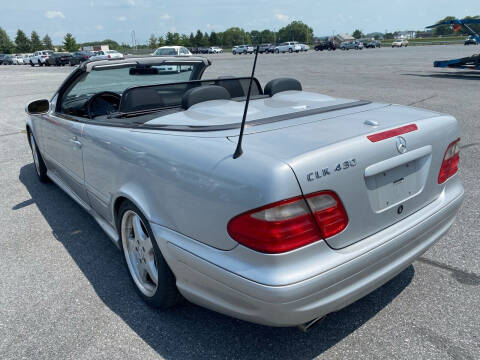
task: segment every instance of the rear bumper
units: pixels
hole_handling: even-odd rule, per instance
[[[177,280],[177,286],[182,294],[192,302],[221,313],[248,321],[271,326],[294,326],[338,310],[352,303],[376,289],[402,271],[446,233],[452,224],[463,199],[463,188],[459,181],[455,179],[436,201],[415,214],[372,236],[344,249],[332,250],[323,241],[307,250],[311,252],[321,252],[329,262],[322,271],[301,281],[289,282],[286,274],[296,270],[279,260],[274,263],[276,267],[272,272],[287,266],[286,272],[277,272],[284,277],[268,284],[265,277],[260,275],[265,269],[256,272],[251,269],[260,265],[249,263],[249,257],[236,257],[235,252],[240,246],[230,251],[219,251],[156,224],[151,224],[158,243]],[[301,261],[296,263],[299,273],[309,264]],[[268,255],[262,254],[267,262],[271,261]],[[243,259],[243,263],[239,265],[238,259]]]

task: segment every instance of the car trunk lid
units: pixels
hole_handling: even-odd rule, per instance
[[[331,113],[319,115],[309,121],[294,125],[284,122],[282,127],[278,122],[273,129],[262,127],[246,129],[243,145],[244,151],[258,151],[280,159],[289,165],[295,173],[303,195],[325,190],[331,190],[337,193],[344,205],[349,219],[347,229],[325,240],[332,248],[339,249],[361,240],[407,217],[433,201],[440,195],[443,187],[437,183],[438,172],[446,147],[458,131],[455,119],[425,110],[395,105],[379,107],[374,104],[366,106],[367,110],[335,116]],[[409,125],[408,131],[378,140],[369,136]],[[228,137],[235,143],[238,137]]]

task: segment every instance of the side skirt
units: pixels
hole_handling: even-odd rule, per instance
[[[115,245],[119,249],[121,249],[119,236],[115,228],[113,227],[107,222],[92,208],[75,194],[57,175],[47,170],[47,176],[61,189],[81,206],[85,210],[91,215],[106,234]]]

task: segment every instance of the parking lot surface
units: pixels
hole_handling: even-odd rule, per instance
[[[305,90],[316,91],[333,96],[417,106],[454,115],[460,122],[462,143],[460,174],[466,190],[465,201],[450,232],[410,267],[379,289],[341,311],[332,314],[306,334],[295,328],[270,328],[233,319],[187,303],[164,312],[149,309],[136,294],[121,260],[122,255],[90,216],[54,184],[43,185],[37,180],[24,131],[25,117],[24,107],[32,100],[50,97],[72,68],[68,67],[32,68],[28,66],[0,66],[0,227],[3,231],[0,240],[0,359],[105,359],[120,358],[137,359],[311,359],[315,358],[414,359],[480,359],[480,353],[480,181],[480,72],[432,68],[433,61],[471,55],[477,49],[461,46],[432,46],[395,49],[390,48],[294,54],[259,55],[256,74],[263,86],[268,80],[282,76],[294,77],[301,81]],[[253,59],[252,55],[209,55],[213,63],[203,78],[211,78],[221,75],[249,75]]]

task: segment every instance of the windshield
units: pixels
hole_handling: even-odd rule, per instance
[[[69,99],[81,97],[89,97],[94,94],[104,91],[116,92],[120,94],[124,92],[127,88],[148,85],[187,81],[196,79],[201,68],[203,68],[203,64],[166,64],[162,65],[140,66],[123,67],[119,68],[94,70],[86,74],[69,89],[65,92],[64,99]]]

